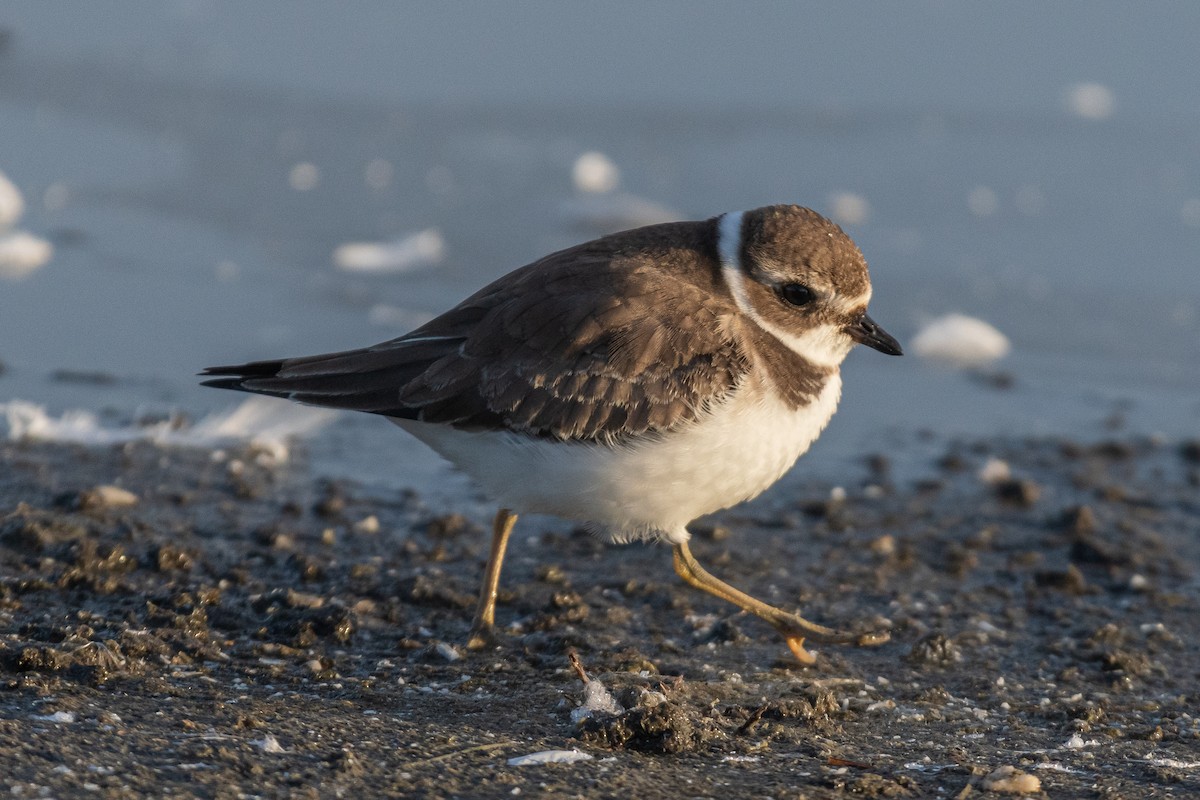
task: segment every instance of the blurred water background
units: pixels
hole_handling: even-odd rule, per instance
[[[0,273],[0,402],[31,402],[52,420],[79,408],[99,414],[98,426],[120,426],[137,416],[203,415],[236,406],[243,398],[198,387],[193,373],[207,365],[357,347],[399,335],[499,275],[554,249],[612,230],[667,218],[700,218],[775,202],[799,202],[836,217],[859,243],[873,269],[875,318],[906,344],[927,321],[951,311],[985,319],[1011,341],[1011,353],[980,372],[916,357],[889,359],[860,348],[845,365],[845,400],[830,429],[793,475],[840,475],[863,456],[933,434],[1104,437],[1119,431],[1175,437],[1200,433],[1200,90],[1195,57],[1200,5],[1091,2],[972,4],[926,0],[901,4],[744,2],[243,2],[236,0],[80,3],[11,0],[0,11],[0,169],[24,198],[25,211],[7,225],[54,247],[48,260],[22,249]],[[396,485],[445,488],[446,466],[378,419],[342,414],[309,441],[318,471]]]

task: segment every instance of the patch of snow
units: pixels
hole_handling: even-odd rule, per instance
[[[76,722],[77,717],[74,712],[66,711],[59,711],[46,715],[32,715],[31,718],[37,721],[41,721],[62,724],[71,724]]]

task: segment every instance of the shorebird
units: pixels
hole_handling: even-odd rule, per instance
[[[767,621],[779,631],[801,663],[813,663],[804,640],[873,645],[888,640],[887,632],[857,633],[830,629],[756,599],[711,575],[691,555],[687,525],[696,518],[750,499],[776,482],[819,435],[835,412],[841,393],[840,364],[857,342],[889,355],[901,355],[900,344],[866,314],[871,288],[866,262],[857,246],[837,225],[810,209],[777,205],[695,221],[660,224],[617,233],[556,252],[503,276],[407,335],[362,349],[209,368],[204,385],[283,397],[307,404],[379,414],[396,423],[475,479],[500,504],[470,640],[478,648],[492,639],[500,571],[517,511],[546,513],[584,522],[609,540],[660,539],[672,545],[674,568],[684,581]]]

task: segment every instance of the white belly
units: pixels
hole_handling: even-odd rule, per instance
[[[709,415],[686,428],[664,436],[626,445],[570,444],[527,438],[508,432],[472,432],[407,420],[394,421],[475,479],[491,497],[514,511],[545,513],[598,525],[614,540],[660,536],[672,542],[687,540],[686,525],[695,518],[755,497],[779,479],[809,447],[831,419],[840,397],[841,379],[835,374],[812,404],[791,411],[772,392],[746,386]]]

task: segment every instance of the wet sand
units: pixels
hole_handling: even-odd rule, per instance
[[[964,797],[1006,790],[1060,797],[1182,797],[1200,794],[1200,443],[1158,442],[1128,437],[1089,446],[1061,440],[933,442],[927,480],[892,482],[886,458],[869,459],[839,500],[831,485],[808,485],[798,497],[775,494],[697,525],[694,553],[721,578],[820,622],[891,625],[892,642],[872,649],[820,646],[814,667],[798,666],[769,627],[681,584],[663,546],[610,547],[549,521],[519,521],[501,588],[498,647],[476,653],[463,649],[488,535],[475,521],[432,513],[417,496],[313,479],[302,460],[280,468],[257,463],[256,453],[131,445],[109,448],[4,443],[0,450],[0,785],[16,797],[304,796],[557,797]],[[569,658],[571,652],[620,704],[615,713],[575,714],[586,691]],[[516,767],[508,760],[545,750],[578,750],[590,760]],[[978,473],[992,457],[1008,464],[1012,477],[987,484]]]

